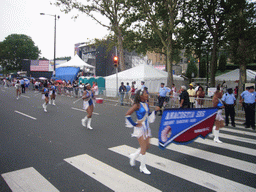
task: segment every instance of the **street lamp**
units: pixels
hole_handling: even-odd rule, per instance
[[[46,15],[53,16],[55,18],[54,31],[54,71],[53,74],[55,78],[56,63],[56,18],[58,18],[59,20],[60,16],[48,14],[42,13],[39,14],[42,15]]]

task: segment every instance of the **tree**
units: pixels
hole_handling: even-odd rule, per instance
[[[222,72],[224,72],[226,70],[227,60],[226,56],[227,55],[223,54],[220,56],[219,63],[219,68],[218,69]]]
[[[21,34],[14,34],[7,36],[3,42],[1,42],[1,55],[0,53],[1,59],[1,64],[5,67],[11,68],[14,69],[21,69],[21,63],[23,59],[38,59],[40,52],[40,51],[31,38],[31,37]]]
[[[199,77],[204,78],[206,77],[206,59],[204,58],[202,58],[199,63]]]
[[[232,60],[239,65],[240,71],[239,84],[239,88],[238,93],[242,93],[243,89],[243,86],[246,82],[246,65],[254,59],[256,54],[256,40],[255,36],[256,32],[256,20],[255,22],[256,14],[256,3],[249,3],[244,0],[229,0],[229,14],[228,33],[227,37]]]
[[[72,9],[76,9],[88,15],[89,16],[98,23],[104,27],[108,28],[111,32],[113,32],[117,41],[117,45],[119,54],[119,64],[121,71],[125,70],[124,56],[123,51],[123,37],[121,25],[124,18],[129,11],[131,7],[130,2],[130,0],[107,0],[109,1],[103,0],[87,0],[87,4],[83,4],[78,2],[74,0],[57,0],[56,6],[64,6],[64,10],[66,13],[71,11]],[[105,17],[109,20],[109,24],[104,23],[95,15],[100,14]]]
[[[190,80],[191,82],[191,78],[197,77],[198,73],[198,70],[196,65],[196,61],[192,56],[189,61],[186,73],[186,78],[187,76]]]
[[[148,46],[149,49],[153,50],[158,53],[164,53],[166,56],[166,67],[168,74],[167,86],[171,86],[173,82],[172,63],[173,62],[174,46],[176,42],[174,40],[175,30],[178,24],[177,19],[178,11],[182,1],[178,0],[164,0],[160,1],[144,0],[133,0],[132,3],[133,8],[129,18],[127,16],[128,24],[130,20],[130,29],[135,31],[135,38],[138,37],[140,38],[136,39],[137,43],[143,46]],[[140,41],[144,41],[143,45]],[[149,41],[153,39],[153,42]]]

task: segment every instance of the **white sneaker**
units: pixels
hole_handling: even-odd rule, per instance
[[[46,108],[44,108],[44,112],[47,112]]]

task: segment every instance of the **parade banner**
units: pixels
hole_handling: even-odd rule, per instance
[[[189,109],[166,109],[163,113],[159,130],[159,147],[164,150],[168,145],[172,143],[181,144],[186,144],[193,141],[196,138],[200,136],[204,138],[210,133],[212,132],[212,128],[214,123],[217,112],[217,108],[193,108]]]

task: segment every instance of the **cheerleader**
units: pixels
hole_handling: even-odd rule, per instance
[[[21,94],[21,93],[20,89],[21,85],[18,79],[15,85],[16,91],[17,100],[18,100]]]
[[[214,137],[214,142],[217,143],[221,143],[223,142],[219,140],[219,129],[223,127],[224,127],[224,118],[222,116],[222,110],[224,107],[224,106],[221,100],[222,96],[222,93],[219,86],[217,86],[217,90],[214,95],[213,98],[213,107],[217,107],[219,108],[215,119],[215,126],[213,126],[213,130],[212,130]]]
[[[42,90],[42,99],[46,100],[44,101],[46,102],[42,105],[44,109],[44,112],[47,112],[47,105],[49,101],[49,89],[47,88],[47,84],[45,84],[43,89]]]
[[[86,85],[85,83],[85,88],[86,88],[83,94],[82,99],[84,100],[83,103],[83,109],[86,110],[87,114],[87,116],[81,120],[83,126],[86,127],[86,120],[87,122],[87,128],[90,129],[94,129],[91,126],[91,119],[94,108],[94,104],[95,105],[93,100],[94,98],[94,93],[91,89],[91,86],[88,82]]]
[[[54,84],[52,84],[50,90],[50,97],[49,104],[53,103],[51,104],[55,105],[56,89],[56,88]]]
[[[155,119],[155,111],[161,110],[158,106],[156,107],[154,112],[150,113],[149,107],[147,103],[148,97],[147,87],[143,91],[139,90],[136,92],[133,106],[128,110],[125,117],[126,117],[126,127],[133,127],[134,129],[132,136],[137,138],[140,146],[135,153],[131,154],[130,155],[130,164],[131,166],[135,166],[135,160],[140,156],[141,163],[139,168],[141,173],[142,172],[145,174],[151,174],[151,173],[146,167],[146,157],[145,155],[148,148],[149,150],[150,144],[151,130],[149,126],[149,123],[153,123]],[[132,112],[136,112],[137,119],[138,119],[136,123],[132,120],[131,115],[134,113]]]

